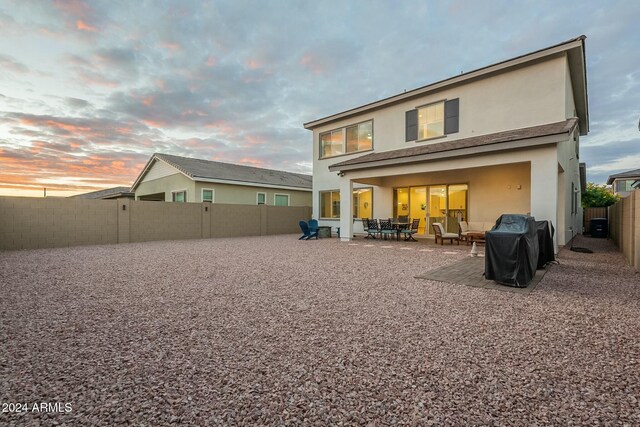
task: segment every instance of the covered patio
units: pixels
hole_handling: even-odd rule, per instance
[[[558,144],[564,142],[575,128],[576,120],[571,119],[564,122],[454,141],[384,152],[376,152],[331,165],[328,170],[339,173],[340,181],[339,195],[340,223],[342,240],[349,241],[360,224],[351,220],[362,209],[356,205],[359,199],[350,195],[368,188],[372,190],[371,218],[393,218],[403,216],[421,219],[421,232],[423,236],[431,234],[431,225],[435,222],[443,222],[447,231],[457,233],[460,220],[493,223],[503,213],[530,214],[538,220],[550,220],[555,228],[554,245],[563,245],[570,239],[569,232],[575,229],[575,200],[569,200],[565,170],[558,157]],[[571,218],[566,213],[567,203],[572,203]]]

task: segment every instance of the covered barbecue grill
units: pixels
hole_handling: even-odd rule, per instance
[[[544,268],[546,264],[555,260],[553,239],[554,231],[554,227],[550,221],[536,221],[537,231],[539,246],[539,256],[537,266],[538,270]]]
[[[539,256],[539,243],[536,223],[534,218],[528,215],[512,214],[503,214],[498,220],[492,230],[486,233],[485,256],[485,273],[486,279],[496,281],[503,284],[515,287],[526,287],[535,275]]]

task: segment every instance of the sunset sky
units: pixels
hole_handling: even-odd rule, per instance
[[[63,196],[132,183],[152,153],[158,152],[307,173],[312,173],[312,134],[301,125],[308,121],[386,97],[467,71],[558,43],[585,33],[591,133],[582,139],[581,160],[587,162],[588,180],[603,183],[609,174],[640,167],[640,32],[640,1],[422,1],[185,1],[56,1],[0,0],[0,195],[41,196],[45,186],[49,195]]]

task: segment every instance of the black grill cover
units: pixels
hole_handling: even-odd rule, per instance
[[[503,214],[497,221],[492,230],[486,233],[485,256],[485,273],[486,279],[491,280],[514,287],[526,287],[535,275],[539,254],[539,246],[535,219],[529,215],[511,214]]]
[[[538,269],[544,268],[545,265],[550,262],[555,261],[553,240],[554,230],[553,226],[550,221],[536,221],[537,231],[539,246],[539,256],[537,266]]]

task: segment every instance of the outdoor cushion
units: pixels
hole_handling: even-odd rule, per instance
[[[458,234],[454,233],[446,233],[442,224],[438,223],[434,223],[440,230],[441,234],[443,238],[457,238],[458,236]]]
[[[490,222],[469,221],[468,224],[468,232],[479,232],[488,231],[492,229],[495,223],[491,222]]]

